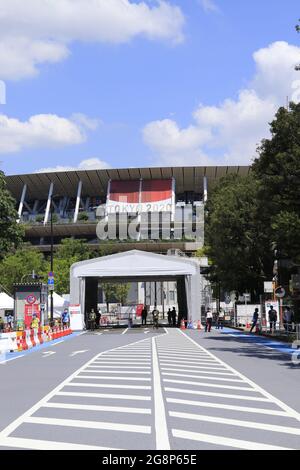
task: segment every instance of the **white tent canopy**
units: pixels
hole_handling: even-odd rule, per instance
[[[69,302],[64,298],[55,292],[53,292],[53,303],[54,313],[54,317],[59,318],[64,310],[64,309],[69,307]],[[48,298],[49,306],[50,304],[50,294]]]
[[[7,294],[3,292],[1,293],[0,294],[0,310],[13,310],[14,308],[14,299]]]
[[[181,278],[185,278],[185,283],[187,303],[188,308],[187,317],[197,320],[201,318],[200,270],[198,261],[188,258],[173,256],[162,255],[136,250],[134,250],[89,260],[73,264],[70,271],[70,304],[80,304],[83,318],[85,306],[85,278],[101,278],[106,280],[123,281],[141,281],[145,280],[152,281],[165,279],[169,280]]]

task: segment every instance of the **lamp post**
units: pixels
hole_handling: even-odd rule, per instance
[[[50,234],[51,232],[50,239],[51,246],[50,257],[50,270],[52,274],[53,272],[53,197],[51,194],[50,199]],[[53,326],[53,319],[54,315],[53,310],[53,290],[51,285],[50,296],[50,326]]]

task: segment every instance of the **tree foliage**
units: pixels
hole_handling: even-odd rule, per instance
[[[103,283],[102,286],[103,292],[104,290],[107,305],[107,309],[109,312],[109,304],[113,302],[117,302],[122,304],[123,306],[126,302],[127,298],[130,288],[130,284],[124,283]]]
[[[4,257],[8,252],[20,245],[24,233],[22,228],[17,222],[18,215],[15,208],[16,202],[11,195],[7,189],[4,174],[0,170],[0,259]]]

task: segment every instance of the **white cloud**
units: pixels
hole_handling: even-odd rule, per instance
[[[51,114],[41,114],[32,116],[26,121],[21,121],[15,118],[11,118],[3,114],[0,114],[0,153],[13,153],[27,148],[44,147],[56,147],[83,143],[86,139],[86,134],[83,124],[79,125],[71,119],[64,118]]]
[[[43,168],[37,171],[37,173],[56,172],[60,171],[81,170],[103,169],[107,169],[111,168],[110,164],[104,161],[97,158],[89,158],[91,159],[86,159],[80,162],[78,166],[74,167],[70,166],[60,166],[45,168]]]
[[[198,0],[205,12],[218,12],[220,11],[218,6],[217,6],[213,0]]]
[[[38,65],[47,62],[57,62],[66,58],[69,53],[69,46],[73,41],[120,43],[125,43],[138,36],[143,36],[151,40],[162,40],[177,43],[183,41],[183,33],[184,17],[179,7],[172,5],[165,0],[159,0],[151,6],[144,1],[137,3],[127,0],[1,0],[0,7],[0,79],[17,79],[33,76],[38,73]]]
[[[295,84],[298,76],[294,69],[295,64],[299,62],[300,48],[284,42],[276,42],[267,47],[256,51],[253,56],[256,66],[256,72],[254,77],[247,88],[240,90],[236,99],[228,99],[216,106],[205,106],[201,104],[193,114],[193,123],[185,128],[180,128],[179,124],[172,120],[165,119],[148,123],[143,130],[144,142],[154,151],[158,164],[183,164],[192,160],[194,164],[205,164],[209,163],[222,164],[248,164],[255,156],[257,146],[263,138],[269,137],[269,124],[273,119],[278,107],[285,105],[287,95],[295,97]]]

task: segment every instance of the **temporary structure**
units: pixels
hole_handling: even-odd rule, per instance
[[[197,261],[190,258],[163,255],[135,250],[125,252],[76,263],[71,266],[70,277],[70,299],[71,305],[79,305],[82,317],[82,326],[84,322],[84,317],[86,297],[87,293],[86,284],[90,278],[97,278],[103,281],[116,282],[128,282],[141,281],[139,282],[180,280],[184,293],[183,295],[186,299],[186,317],[196,321],[200,320],[201,314],[200,268]]]
[[[7,294],[3,292],[1,293],[0,294],[0,313],[3,314],[5,310],[13,310],[14,308],[14,299]]]
[[[64,310],[64,309],[69,307],[69,302],[64,298],[55,292],[53,292],[53,308],[54,318],[60,318],[62,313]],[[48,300],[49,310],[50,308],[50,294]]]

